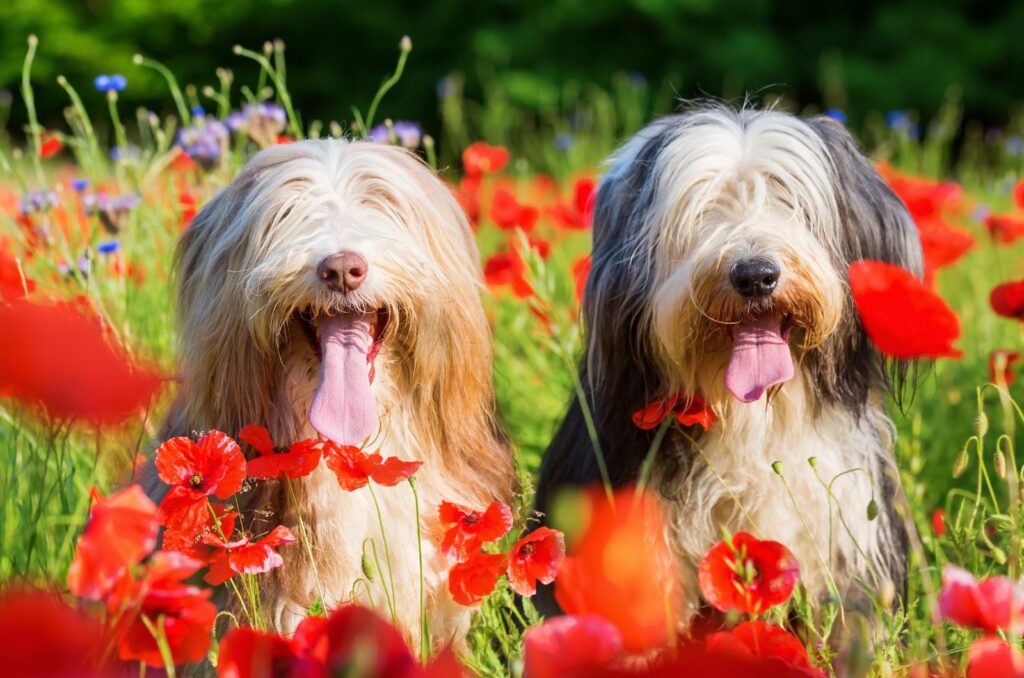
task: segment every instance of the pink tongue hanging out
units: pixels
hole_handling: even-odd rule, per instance
[[[319,325],[322,359],[320,379],[309,413],[309,422],[316,431],[341,445],[358,445],[376,431],[378,420],[369,377],[368,355],[372,345],[372,338],[370,332],[372,315],[367,313],[344,313],[321,318]]]
[[[725,385],[738,400],[748,403],[758,400],[768,388],[791,379],[794,375],[794,368],[788,343],[782,336],[779,322],[773,314],[765,314],[759,317],[744,321],[733,327],[733,347],[725,375]]]

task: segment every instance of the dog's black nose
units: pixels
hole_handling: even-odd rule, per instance
[[[362,284],[366,277],[368,269],[368,264],[362,256],[354,252],[348,251],[343,251],[325,258],[319,263],[317,270],[318,276],[328,288],[345,293],[355,290]]]
[[[776,264],[765,258],[756,257],[742,260],[736,263],[732,268],[729,275],[732,286],[741,296],[750,298],[770,296],[776,287],[780,274],[780,269]]]

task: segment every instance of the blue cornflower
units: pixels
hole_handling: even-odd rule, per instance
[[[180,129],[177,138],[177,145],[182,148],[184,152],[206,169],[211,169],[219,163],[222,155],[227,149],[229,134],[228,127],[218,120],[204,119],[197,120],[191,127]]]
[[[823,112],[825,116],[837,121],[841,124],[846,125],[848,119],[846,113],[842,109],[834,108],[830,108]]]
[[[574,144],[574,136],[569,132],[563,131],[555,134],[553,141],[555,147],[560,151],[567,152]]]
[[[422,139],[422,128],[418,123],[409,121],[398,121],[392,124],[391,132],[389,131],[386,124],[380,124],[371,129],[368,134],[368,140],[380,143],[391,143],[391,133],[393,132],[398,144],[406,148],[414,149],[419,147]]]
[[[1024,154],[1024,138],[1016,135],[1007,138],[1005,142],[1005,147],[1006,153],[1012,156],[1019,156]]]
[[[626,82],[629,87],[634,90],[643,90],[647,85],[646,77],[641,73],[637,71],[630,71],[626,77]]]
[[[120,244],[118,240],[112,240],[107,242],[99,243],[96,248],[96,251],[101,254],[112,254],[118,251],[120,247]]]
[[[457,96],[459,89],[459,85],[456,79],[451,76],[446,76],[439,79],[436,84],[436,93],[438,97],[442,99]]]
[[[890,110],[885,117],[886,124],[890,129],[897,130],[908,130],[913,124],[909,115],[906,111],[900,110]]]
[[[90,180],[83,178],[71,180],[70,184],[71,188],[77,192],[80,193],[88,189],[91,184]]]
[[[191,112],[192,117],[201,117],[205,116],[205,109],[201,105],[197,105],[192,107]]]
[[[119,74],[106,75],[106,74],[97,75],[94,81],[94,85],[97,90],[101,92],[119,91],[123,91],[127,84],[126,79],[123,75]]]

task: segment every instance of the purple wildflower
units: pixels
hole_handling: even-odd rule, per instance
[[[98,214],[102,225],[106,231],[112,234],[118,234],[127,223],[129,213],[141,203],[140,199],[136,194],[130,193],[112,196],[102,192],[95,196],[90,195],[83,198],[83,205],[87,214]]]
[[[270,103],[264,102],[256,104],[247,104],[241,111],[233,113],[228,117],[227,122],[232,131],[246,134],[262,148],[272,146],[277,142],[277,138],[285,129],[287,125],[287,115],[284,107]]]
[[[20,210],[22,214],[29,214],[42,211],[48,208],[55,208],[59,203],[59,199],[56,193],[52,191],[36,190],[24,194],[20,202]]]
[[[217,120],[208,120],[204,118],[196,121],[191,127],[180,129],[177,138],[177,145],[194,160],[198,162],[203,168],[209,170],[218,165],[227,148],[229,133],[228,128],[221,122]]]
[[[88,189],[91,183],[88,179],[82,178],[71,180],[70,185],[72,189],[79,193],[81,193],[87,189]]]
[[[390,143],[392,131],[396,142],[405,148],[414,149],[419,147],[422,139],[422,128],[418,123],[407,121],[399,121],[392,124],[390,132],[386,124],[377,125],[368,132],[368,140],[378,143]]]

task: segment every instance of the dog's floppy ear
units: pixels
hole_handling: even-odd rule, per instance
[[[824,143],[833,165],[836,199],[840,220],[838,265],[845,269],[849,263],[864,259],[879,260],[897,265],[921,277],[923,273],[923,256],[918,230],[906,207],[876,171],[845,127],[830,118],[820,117],[807,122]],[[887,387],[901,406],[913,381],[914,371],[908,361],[883,361],[867,339],[852,303],[848,297],[845,327],[838,332],[832,358],[839,362],[833,372],[837,381],[828,385],[838,397],[862,402],[868,387]]]

